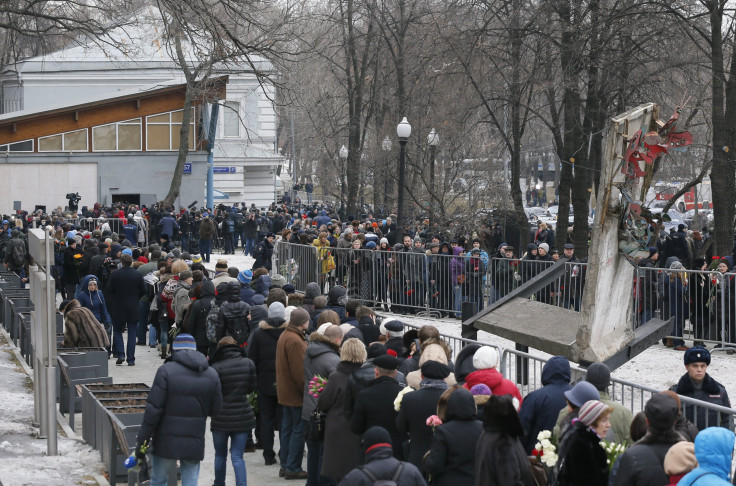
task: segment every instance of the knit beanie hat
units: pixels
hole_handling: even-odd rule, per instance
[[[645,405],[645,414],[650,427],[661,431],[669,429],[673,426],[679,415],[676,401],[670,396],[660,393],[652,395]]]
[[[285,320],[289,321],[293,310],[297,309],[297,307],[291,305],[284,308],[284,316]]]
[[[667,475],[681,475],[691,471],[699,466],[695,454],[695,448],[693,442],[684,441],[680,441],[671,446],[665,456],[664,463],[664,470]]]
[[[192,262],[195,263],[202,263],[202,259],[201,255],[197,254],[196,254],[192,256]]]
[[[421,375],[426,378],[435,379],[444,379],[449,376],[451,371],[448,365],[435,361],[430,360],[424,363],[421,367]]]
[[[284,305],[280,302],[272,302],[268,309],[268,318],[274,318],[285,319],[285,309]]]
[[[174,340],[172,344],[172,349],[175,351],[183,350],[187,349],[196,351],[196,343],[193,336],[189,334],[184,333],[180,333]]]
[[[498,353],[492,346],[483,346],[476,351],[473,357],[473,365],[476,370],[496,368],[498,365]]]
[[[487,385],[483,384],[477,384],[472,387],[471,387],[470,391],[473,396],[483,395],[485,396],[489,396],[493,395],[491,390]]]
[[[589,400],[579,409],[578,417],[581,422],[588,426],[592,426],[595,421],[610,407],[599,400]]]
[[[248,269],[249,270],[244,270],[240,272],[237,278],[240,283],[246,285],[250,284],[252,280],[253,276],[253,274],[252,270]]]
[[[541,249],[542,249],[546,252],[544,253],[549,253],[549,245],[546,243],[541,243],[538,248]]]
[[[610,368],[604,363],[597,362],[591,364],[588,368],[585,379],[588,382],[592,384],[600,391],[605,391],[610,383]]]
[[[366,453],[377,447],[391,447],[391,439],[390,435],[386,429],[380,426],[374,426],[367,429],[363,437],[363,444]]]

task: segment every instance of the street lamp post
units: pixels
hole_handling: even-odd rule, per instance
[[[439,142],[439,137],[434,128],[432,128],[427,138],[427,142],[430,148],[430,164],[429,187],[429,218],[430,224],[434,224],[434,210],[435,202],[434,198],[435,182],[435,167],[436,149]]]
[[[339,151],[339,155],[343,162],[342,166],[341,187],[341,206],[340,204],[341,219],[344,219],[345,206],[346,192],[346,180],[347,164],[348,150],[343,144]]]
[[[383,200],[384,216],[388,216],[390,212],[388,208],[389,178],[389,173],[387,169],[384,175],[384,189]],[[381,146],[383,151],[386,153],[385,161],[388,161],[388,152],[390,152],[392,148],[392,142],[387,134],[384,139]],[[388,169],[388,166],[385,168]]]
[[[400,145],[399,177],[398,186],[398,199],[397,222],[397,227],[400,232],[403,231],[403,212],[405,177],[405,167],[406,147],[411,131],[411,126],[405,116],[397,127],[397,134]]]

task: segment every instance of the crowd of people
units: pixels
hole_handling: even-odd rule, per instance
[[[546,430],[558,446],[558,459],[541,474],[560,485],[629,485],[676,484],[703,484],[698,475],[708,474],[728,482],[734,435],[728,430],[730,415],[679,402],[680,395],[731,408],[726,389],[706,372],[712,356],[698,345],[683,354],[686,371],[671,391],[653,395],[637,416],[609,397],[610,371],[603,363],[590,365],[585,380],[572,386],[570,363],[563,357],[552,357],[542,369],[542,387],[525,395],[499,371],[499,357],[494,348],[471,343],[455,356],[434,325],[412,330],[398,319],[381,320],[361,296],[359,286],[348,290],[351,261],[341,276],[337,262],[330,264],[330,248],[350,248],[359,251],[384,249],[407,254],[397,273],[414,285],[433,283],[432,255],[449,251],[462,262],[464,281],[486,278],[487,241],[499,228],[485,225],[479,234],[456,237],[428,228],[404,235],[391,221],[353,221],[344,228],[323,209],[316,214],[289,213],[287,208],[274,208],[264,233],[252,239],[253,268],[237,268],[218,258],[213,272],[206,270],[209,254],[189,251],[207,249],[202,227],[228,228],[234,219],[256,220],[258,210],[222,208],[193,214],[201,237],[195,241],[182,231],[181,219],[166,214],[156,223],[133,205],[119,211],[139,211],[151,229],[158,228],[158,243],[136,244],[138,230],[121,235],[102,227],[81,227],[55,215],[43,222],[55,240],[65,326],[64,347],[106,347],[118,365],[135,366],[136,344],[158,348],[164,361],[156,372],[135,452],[141,457],[149,444],[152,458],[152,486],[166,484],[169,467],[178,460],[184,484],[196,484],[200,462],[204,459],[205,425],[209,416],[215,453],[215,486],[224,485],[228,451],[238,486],[246,484],[244,453],[261,450],[266,465],[280,465],[274,477],[306,480],[308,485],[373,484],[377,480],[392,480],[398,484],[541,484],[534,457]],[[320,259],[318,276],[301,294],[270,266],[278,233],[280,241],[312,245]],[[5,263],[24,277],[25,258],[17,266],[16,249],[26,251],[17,219],[5,246]],[[602,439],[628,447],[610,467]],[[532,262],[553,252],[544,241],[524,257]],[[513,261],[514,249],[500,243],[499,259]],[[579,307],[579,295],[561,294],[570,308]],[[397,313],[414,305],[399,298],[391,303]],[[573,245],[565,243],[562,257],[575,262]],[[223,247],[232,251],[238,247],[233,241]],[[247,237],[242,251],[250,250]]]

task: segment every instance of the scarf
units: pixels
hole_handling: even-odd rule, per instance
[[[440,379],[425,378],[420,381],[420,389],[428,388],[433,389],[441,389],[445,390],[448,388],[448,384],[444,380]]]

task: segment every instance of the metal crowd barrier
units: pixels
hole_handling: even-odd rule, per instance
[[[730,273],[722,274],[716,271],[675,271],[664,268],[638,268],[634,278],[633,287],[634,302],[632,319],[635,328],[656,317],[666,320],[675,316],[674,326],[669,338],[677,340],[686,337],[697,342],[720,344],[719,350],[734,351],[736,339],[736,274]]]
[[[456,256],[447,254],[427,254],[423,251],[413,252],[342,248],[317,248],[312,246],[278,242],[272,270],[284,275],[298,290],[303,290],[310,281],[318,282],[324,291],[335,284],[347,287],[349,297],[360,300],[363,304],[401,314],[409,313],[434,317],[460,317],[462,302],[474,302],[478,311],[493,303],[555,263],[554,261],[537,261],[514,259],[489,258],[485,255],[474,257],[464,253]],[[533,299],[579,311],[585,282],[587,263],[567,263],[565,274],[532,297]]]
[[[123,226],[127,224],[127,218],[99,218],[89,217],[87,218],[63,218],[62,222],[72,224],[81,230],[91,232],[97,230],[103,231],[109,227],[111,233],[118,233],[121,242],[124,238]],[[147,246],[150,239],[150,222],[144,219],[142,220],[135,220],[136,225],[143,225],[143,233],[144,237],[142,245]],[[140,230],[135,233],[137,237],[135,242],[130,242],[135,246],[139,246],[140,242],[138,237]]]

